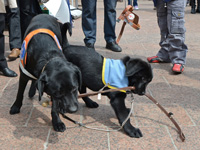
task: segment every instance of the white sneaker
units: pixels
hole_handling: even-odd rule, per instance
[[[134,6],[134,7],[137,11],[139,8],[138,6]]]

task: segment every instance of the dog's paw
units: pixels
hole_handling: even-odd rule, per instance
[[[97,103],[93,101],[89,102],[91,103],[86,103],[86,106],[90,108],[95,108],[99,107],[98,103]]]
[[[10,113],[11,115],[15,114],[20,113],[20,107],[18,107],[14,105],[13,105],[10,110]]]
[[[63,122],[59,122],[57,123],[53,123],[53,127],[55,131],[60,132],[64,132],[66,129],[65,124]]]
[[[141,129],[135,128],[133,126],[130,128],[131,127],[127,128],[124,128],[124,130],[126,133],[127,134],[131,137],[138,138],[142,137],[143,136],[141,131],[139,130]]]
[[[95,108],[99,107],[98,103],[95,102],[88,98],[87,99],[83,99],[85,103],[88,108]]]

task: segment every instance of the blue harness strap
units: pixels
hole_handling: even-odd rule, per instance
[[[126,69],[124,63],[120,60],[116,60],[112,59],[104,58],[103,64],[102,75],[102,81],[104,84],[105,85],[112,89],[127,87],[128,85],[128,78],[125,74]],[[127,92],[123,90],[122,90],[121,92]]]

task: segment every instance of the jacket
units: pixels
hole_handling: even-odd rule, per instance
[[[6,13],[5,5],[5,1],[7,1],[9,9],[10,8],[17,8],[18,7],[17,4],[16,0],[0,0],[0,13]]]

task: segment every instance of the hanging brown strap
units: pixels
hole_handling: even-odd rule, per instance
[[[123,24],[121,28],[121,30],[116,41],[117,45],[118,44],[122,36],[126,23],[127,22],[123,22]]]
[[[144,95],[147,97],[161,109],[172,122],[175,126],[177,129],[179,134],[182,141],[183,143],[185,141],[185,137],[180,127],[177,123],[173,118],[172,115],[174,114],[170,112],[169,113],[154,99],[151,95],[147,94]]]
[[[180,127],[177,123],[173,118],[172,115],[174,114],[170,112],[169,113],[154,99],[151,95],[147,94],[144,95],[147,97],[162,110],[166,115],[172,122],[175,126],[177,129],[179,134],[182,141],[183,142],[185,141],[185,137]],[[135,90],[135,87],[129,86],[131,87],[127,87],[115,89],[110,89],[96,92],[86,93],[78,95],[78,98],[82,98],[83,97],[96,95],[100,93],[102,94],[105,93],[118,91],[123,90]]]

